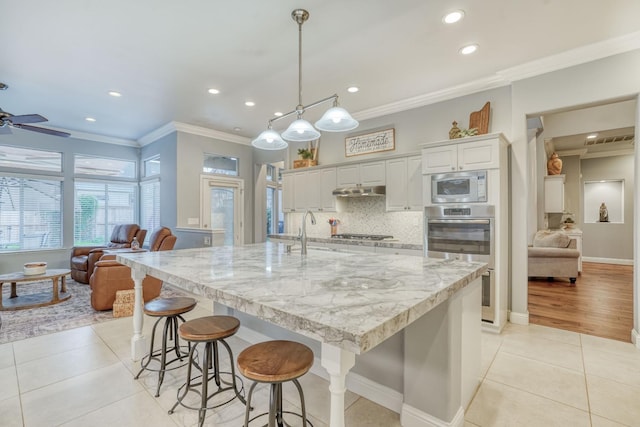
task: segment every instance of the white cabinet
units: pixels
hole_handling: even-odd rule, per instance
[[[327,168],[325,169],[313,170],[308,172],[306,179],[308,190],[305,195],[307,203],[306,208],[313,211],[336,212],[336,198],[332,193],[336,186],[336,168]]]
[[[564,212],[564,191],[565,175],[550,175],[544,177],[544,208],[546,213],[560,213]]]
[[[282,185],[283,186],[282,205],[283,212],[303,212],[307,210],[317,211],[332,212],[336,211],[336,200],[332,193],[336,186],[336,168],[323,168],[284,173]]]
[[[283,212],[291,212],[295,211],[294,206],[294,187],[295,183],[293,174],[282,174],[282,208]]]
[[[484,169],[494,169],[500,167],[500,148],[499,141],[494,139],[469,142],[453,142],[453,140],[447,145],[441,145],[433,147],[424,148],[422,151],[422,174],[428,174],[441,173],[457,171],[466,171]]]
[[[386,211],[404,211],[408,210],[421,211],[423,207],[422,198],[422,191],[421,156],[410,156],[412,157],[397,158],[386,161],[386,176],[388,177],[386,189]]]
[[[375,162],[371,162],[340,166],[336,168],[337,178],[337,187],[346,187],[358,185],[385,185],[385,161],[377,161]]]

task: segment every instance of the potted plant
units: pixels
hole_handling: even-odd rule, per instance
[[[294,168],[308,167],[317,165],[317,160],[314,160],[315,150],[314,148],[298,148],[298,154],[300,158],[299,160],[294,160]]]

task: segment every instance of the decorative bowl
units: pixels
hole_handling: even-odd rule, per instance
[[[29,262],[24,264],[23,273],[25,275],[36,275],[43,274],[46,272],[47,264],[46,262]]]

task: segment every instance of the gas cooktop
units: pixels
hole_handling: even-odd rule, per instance
[[[370,240],[378,240],[391,239],[394,237],[390,235],[379,235],[359,234],[337,234],[330,237],[339,239]]]

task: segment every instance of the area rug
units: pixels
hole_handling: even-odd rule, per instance
[[[71,293],[72,297],[61,303],[44,307],[11,311],[1,311],[0,344],[24,339],[103,322],[114,320],[112,311],[97,311],[92,308],[90,302],[90,289],[89,285],[78,283],[71,279],[67,279],[67,291]],[[43,292],[51,292],[52,282],[48,281],[34,282],[27,284],[18,284],[17,291],[19,295]],[[164,284],[161,293],[161,297],[185,296],[185,294]],[[9,297],[11,287],[8,283],[3,288],[3,300]]]

